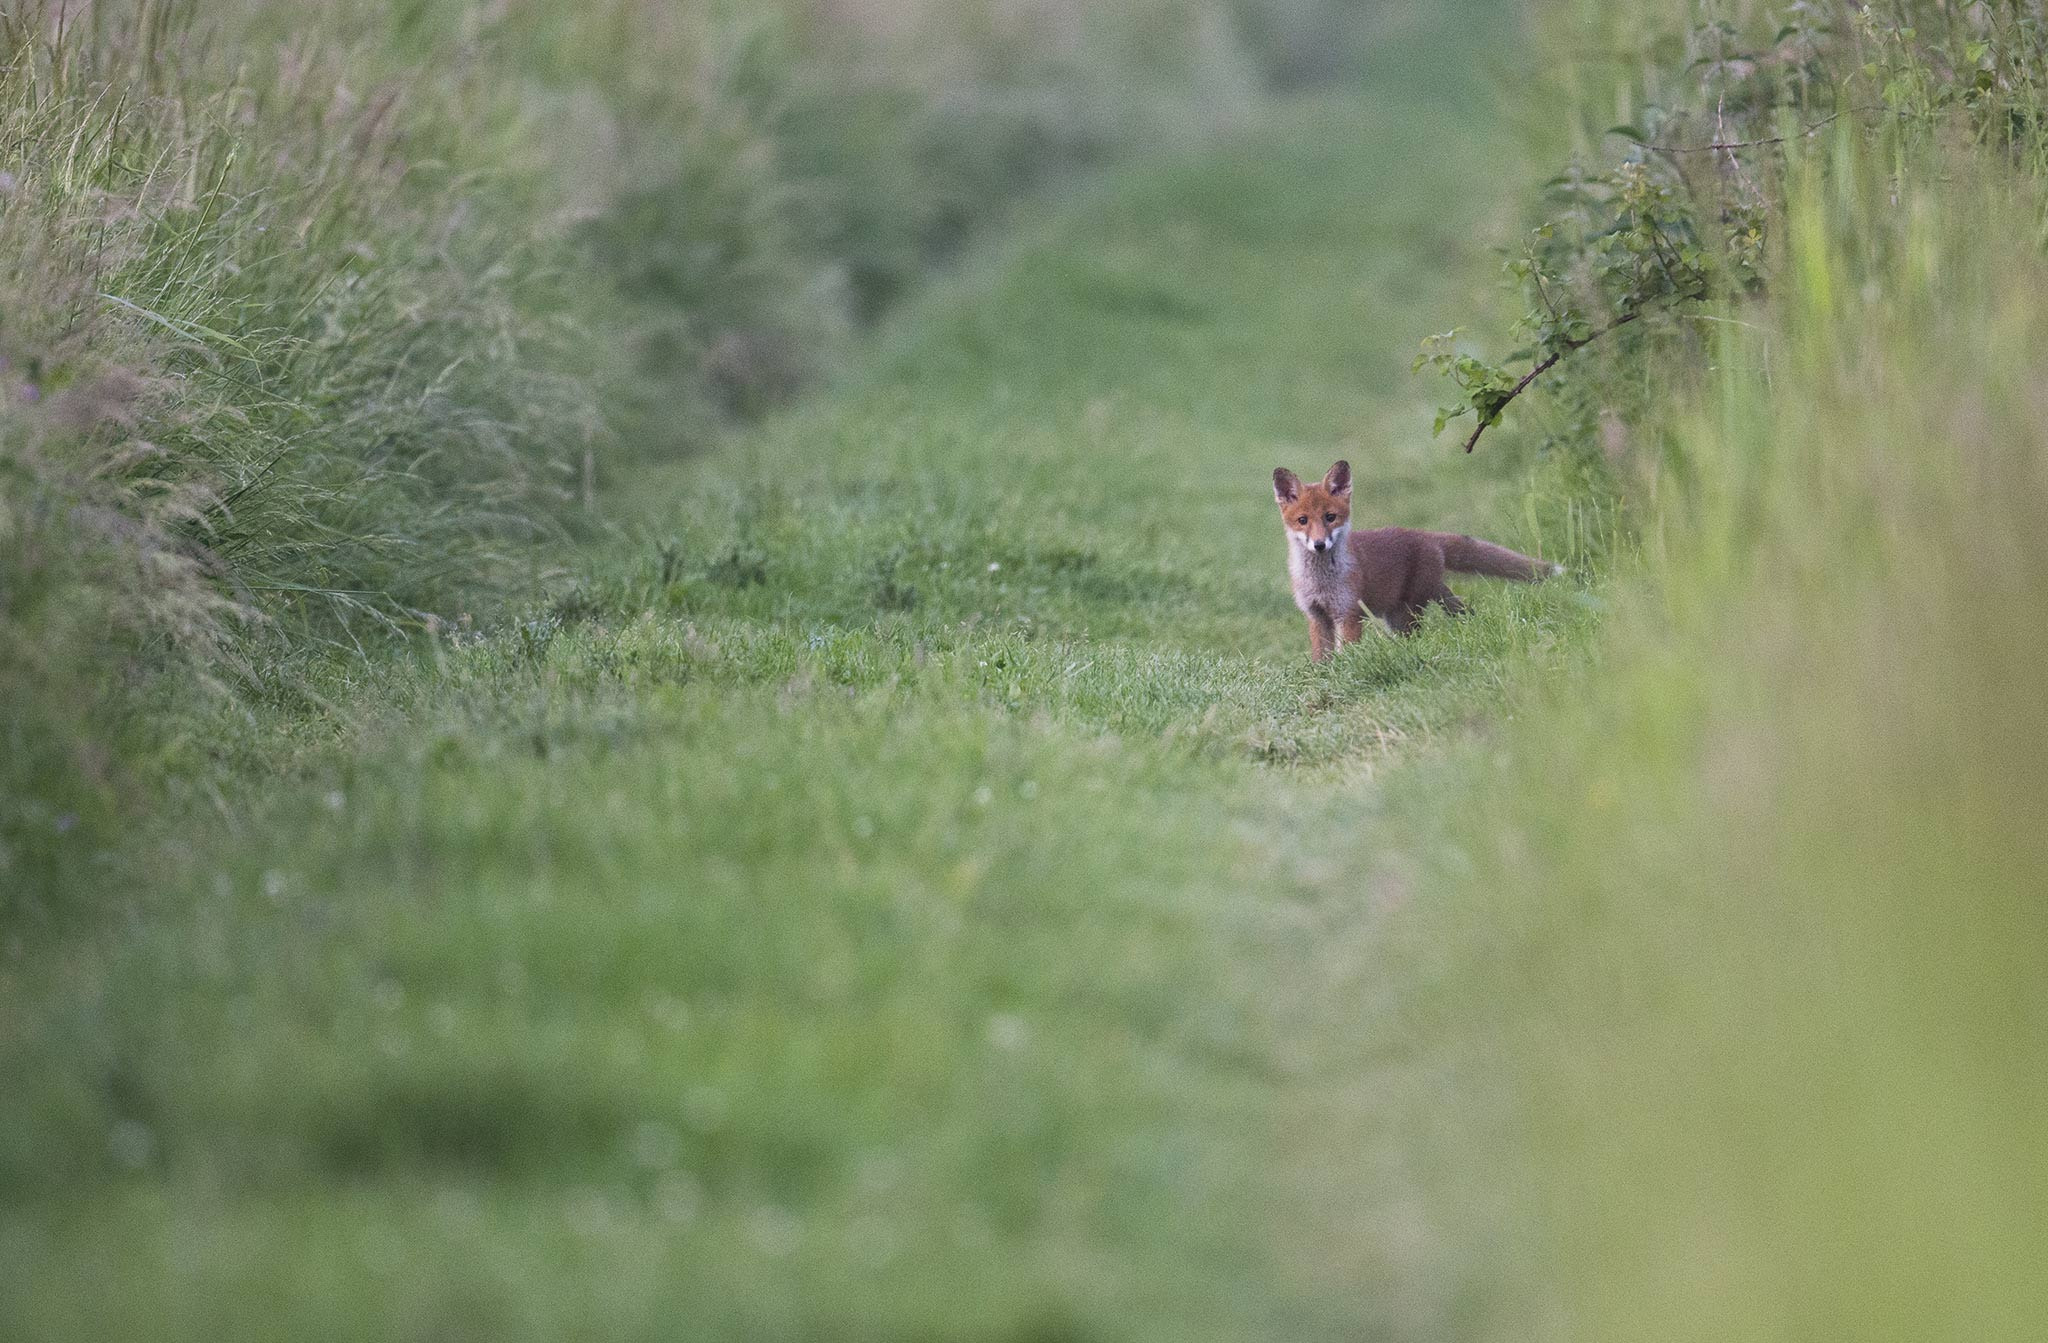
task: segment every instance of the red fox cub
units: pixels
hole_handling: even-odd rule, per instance
[[[1338,460],[1319,483],[1306,485],[1286,467],[1273,472],[1274,490],[1289,543],[1288,565],[1296,604],[1307,616],[1312,660],[1322,661],[1338,646],[1361,638],[1363,610],[1383,619],[1397,635],[1411,632],[1428,602],[1437,602],[1452,615],[1465,608],[1445,583],[1446,570],[1530,582],[1563,572],[1562,566],[1533,559],[1498,545],[1463,535],[1394,528],[1354,531],[1350,528],[1351,476],[1348,461]]]

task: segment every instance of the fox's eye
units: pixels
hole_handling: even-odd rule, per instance
[[[1325,513],[1323,519],[1326,524],[1334,523],[1337,516],[1333,513]]]
[[[1308,521],[1307,515],[1302,515],[1297,518],[1297,525],[1307,525]]]

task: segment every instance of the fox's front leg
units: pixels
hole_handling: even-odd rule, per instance
[[[1362,610],[1360,606],[1354,603],[1347,613],[1337,621],[1337,630],[1340,642],[1346,644],[1357,642],[1362,637],[1363,625]]]
[[[1336,645],[1337,630],[1328,612],[1320,606],[1308,611],[1307,617],[1309,629],[1312,661],[1320,662],[1327,658]]]

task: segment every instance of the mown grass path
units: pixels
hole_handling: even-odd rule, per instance
[[[1456,1285],[1433,1244],[1425,1176],[1389,1115],[1427,1055],[1402,1029],[1399,990],[1366,955],[1374,911],[1399,885],[1366,876],[1373,769],[1494,710],[1503,683],[1585,626],[1571,590],[1484,590],[1475,615],[1311,669],[1285,584],[1266,476],[1352,458],[1363,518],[1479,529],[1537,544],[1503,494],[1505,450],[1474,462],[1430,443],[1405,361],[1417,334],[1443,326],[1485,264],[1469,230],[1492,209],[1500,164],[1465,13],[1390,31],[1365,94],[1298,106],[1224,150],[1102,179],[923,300],[850,383],[717,457],[636,478],[621,539],[519,625],[415,661],[334,670],[319,708],[295,704],[206,738],[228,821],[170,850],[160,886],[101,925],[13,954],[0,975],[0,1335],[10,1338],[1311,1339],[1434,1336],[1454,1317]]]

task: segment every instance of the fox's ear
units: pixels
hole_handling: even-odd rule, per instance
[[[1324,488],[1337,496],[1348,496],[1351,491],[1351,471],[1348,461],[1340,459],[1330,468],[1323,481]]]
[[[1273,476],[1274,491],[1277,502],[1283,504],[1290,503],[1298,497],[1302,488],[1301,480],[1289,469],[1283,467],[1274,469]]]

